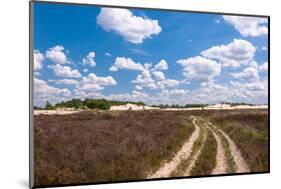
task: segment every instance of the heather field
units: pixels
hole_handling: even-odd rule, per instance
[[[268,172],[268,110],[214,110],[180,111],[159,111],[155,110],[137,111],[101,111],[93,110],[64,115],[35,115],[34,121],[35,127],[35,186],[43,186],[64,184],[87,183],[121,181],[169,177],[194,176],[204,176],[214,174],[220,174],[248,172]]]

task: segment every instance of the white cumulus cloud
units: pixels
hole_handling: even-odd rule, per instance
[[[152,83],[156,82],[152,79],[152,76],[149,70],[144,70],[142,73],[138,74],[136,79],[131,82],[133,83],[143,85],[147,85],[151,83]]]
[[[84,65],[88,65],[93,67],[96,66],[96,62],[94,61],[95,55],[95,53],[93,52],[89,52],[89,54],[85,57],[87,58],[83,58],[82,62]]]
[[[82,84],[87,84],[91,83],[99,85],[104,86],[116,85],[117,83],[114,79],[114,78],[110,76],[102,77],[97,76],[93,73],[89,73],[87,77],[83,77],[82,80]]]
[[[244,80],[248,80],[252,81],[260,79],[259,78],[258,69],[255,67],[248,67],[244,69],[240,72],[236,73],[231,73],[232,76],[237,79]]]
[[[68,99],[71,97],[71,92],[69,89],[65,88],[62,89],[58,88],[48,85],[48,83],[46,81],[35,78],[34,79],[34,101],[35,105],[41,106],[45,104],[47,100],[48,101],[51,101],[49,102],[54,103],[59,102],[63,100]]]
[[[135,88],[137,90],[142,90],[144,88],[138,85],[136,85]]]
[[[168,68],[168,64],[163,58],[159,63],[155,65],[154,70],[167,70]]]
[[[71,67],[67,66],[63,66],[59,64],[55,64],[57,65],[53,65],[49,66],[54,72],[56,76],[64,77],[73,78],[80,78],[82,76],[78,70],[76,69],[72,69]]]
[[[180,89],[175,89],[171,90],[164,90],[160,93],[163,95],[174,96],[179,96],[186,95],[189,91],[190,90]]]
[[[207,58],[216,60],[223,64],[224,67],[238,67],[242,64],[246,64],[253,60],[256,50],[256,48],[249,42],[245,40],[239,39],[234,39],[232,42],[226,45],[221,45],[212,47],[202,52],[201,51],[201,55]]]
[[[88,76],[83,77],[79,84],[77,85],[76,86],[74,90],[73,90],[75,95],[79,97],[80,96],[87,98],[90,97],[104,97],[99,92],[103,90],[105,87],[106,86],[112,86],[117,85],[117,83],[114,79],[114,78],[110,76],[102,77],[98,76],[93,73],[89,73]]]
[[[57,80],[48,80],[48,82],[52,82],[58,84],[74,85],[80,84],[79,83],[79,81],[72,79],[59,79]]]
[[[112,100],[130,101],[138,102],[139,101],[143,102],[145,98],[146,99],[150,97],[149,96],[147,93],[140,91],[134,90],[130,93],[116,94],[112,94],[105,98]]]
[[[183,66],[183,74],[186,78],[188,81],[203,82],[207,82],[213,79],[213,78],[221,73],[221,65],[215,61],[211,60],[205,58],[200,56],[195,56],[197,57],[190,57],[192,58],[178,60],[177,63]]]
[[[262,72],[267,72],[268,70],[268,62],[266,62],[264,63],[258,67],[259,71]]]
[[[154,76],[156,79],[157,80],[164,80],[165,78],[165,76],[163,72],[159,71],[154,71],[152,72]]]
[[[153,35],[159,34],[162,30],[157,20],[150,19],[146,17],[136,16],[129,10],[128,9],[112,8],[101,8],[101,10],[98,16],[97,17],[97,22],[105,31],[110,32],[108,31],[113,31],[122,36],[126,41],[137,44],[142,43],[144,39],[149,38]]]
[[[43,67],[43,63],[44,59],[45,59],[43,54],[36,50],[34,52],[34,69],[35,71],[39,70]]]
[[[166,80],[157,81],[156,84],[157,88],[158,88],[162,89],[175,87],[179,85],[181,83],[177,80],[171,79],[164,79]]]
[[[64,47],[59,45],[56,46],[51,48],[49,48],[46,52],[46,58],[50,59],[52,61],[57,64],[64,64],[69,62],[66,55],[65,55],[64,51]]]
[[[223,19],[228,23],[234,26],[234,27],[242,36],[246,37],[251,36],[251,37],[255,37],[268,34],[268,29],[266,25],[267,24],[267,20],[266,18],[262,18],[241,16],[223,16]]]
[[[109,71],[118,71],[120,69],[134,70],[138,71],[142,71],[144,70],[144,66],[143,65],[139,63],[135,63],[132,59],[123,57],[118,57],[115,59],[115,63],[110,67]]]

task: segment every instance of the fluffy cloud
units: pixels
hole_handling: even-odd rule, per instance
[[[109,71],[118,71],[118,69],[125,69],[130,70],[143,71],[144,69],[143,65],[142,65],[139,63],[135,63],[132,59],[123,57],[118,57],[115,59],[115,63],[110,67]]]
[[[161,60],[154,68],[150,68],[152,67],[152,64],[146,63],[143,66],[140,64],[138,64],[142,66],[142,71],[140,74],[138,74],[136,79],[132,81],[132,83],[137,84],[138,87],[135,89],[140,88],[147,87],[147,88],[155,90],[158,89],[164,89],[167,87],[174,87],[179,85],[181,83],[177,80],[170,79],[166,79],[164,73],[161,71],[158,70],[165,70],[169,67],[168,66],[165,60]]]
[[[265,46],[264,46],[260,48],[262,49],[260,50],[266,51],[269,49]]]
[[[95,60],[94,62],[95,53],[93,52],[89,52],[89,53],[86,58],[83,58],[82,62],[84,65],[88,65],[94,67],[96,64]]]
[[[82,92],[91,92],[95,91],[94,92],[103,90],[104,88],[104,87],[94,83],[86,83],[84,84],[83,84],[77,88],[75,90],[76,94],[78,92],[84,91]]]
[[[185,76],[188,81],[203,82],[207,82],[213,79],[213,78],[221,73],[221,65],[218,63],[212,60],[211,60],[198,56],[190,58],[178,60],[177,63],[183,66],[183,75]]]
[[[76,80],[72,79],[60,79],[58,80],[48,80],[48,82],[53,82],[57,84],[61,84],[72,85],[76,85],[80,83]]]
[[[237,79],[244,80],[258,80],[259,78],[258,69],[254,67],[248,67],[244,69],[241,72],[237,73],[231,73],[232,76]]]
[[[105,86],[112,86],[117,84],[113,77],[109,76],[105,77],[101,77],[97,76],[93,73],[91,73],[87,76],[82,78],[82,79],[79,84],[79,85],[76,86],[75,90],[74,90],[76,95],[88,96],[84,93],[90,92],[94,92],[92,93],[96,95],[98,94],[95,92],[103,90]],[[93,96],[92,94],[91,96]]]
[[[52,103],[60,102],[61,101],[67,99],[71,97],[71,91],[68,89],[64,88],[62,89],[58,88],[48,85],[48,83],[46,81],[35,78],[34,79],[34,100],[35,105],[42,106],[46,101],[50,101]]]
[[[144,66],[145,69],[147,70],[151,68],[152,66],[152,64],[150,63],[145,63]]]
[[[177,80],[171,79],[166,79],[164,80],[158,81],[156,82],[156,86],[161,89],[164,89],[168,87],[169,88],[175,87],[179,85],[181,83]]]
[[[152,72],[154,76],[156,79],[157,80],[164,80],[165,78],[165,76],[163,72],[159,71],[154,71]]]
[[[82,84],[86,84],[93,83],[98,85],[105,86],[116,85],[117,83],[114,79],[113,77],[109,76],[105,77],[101,77],[97,76],[93,73],[89,73],[87,77],[83,77],[82,80]]]
[[[268,70],[268,62],[266,62],[264,63],[258,67],[259,71],[262,72],[267,72]]]
[[[267,19],[263,18],[252,17],[248,17],[242,16],[244,17],[236,16],[223,16],[223,19],[228,23],[234,26],[234,27],[242,36],[247,37],[249,36],[254,37],[268,34],[268,29],[266,25],[267,23]]]
[[[55,75],[62,77],[75,78],[80,78],[81,76],[80,72],[76,69],[73,70],[71,67],[67,66],[63,66],[59,64],[54,65],[48,66],[54,71]]]
[[[142,90],[144,88],[138,85],[136,85],[135,88],[137,90]]]
[[[61,89],[53,87],[48,85],[46,81],[35,78],[34,79],[34,93],[37,94],[39,93],[43,95],[45,94],[47,95],[49,94],[60,95],[60,94],[64,96],[68,96],[72,93],[67,89]]]
[[[34,52],[34,70],[37,71],[35,70],[40,70],[43,66],[43,62],[45,58],[43,57],[45,56],[38,51],[36,49]]]
[[[258,81],[250,82],[244,82],[244,83],[232,81],[231,80],[229,88],[232,90],[233,95],[233,99],[234,99],[237,101],[241,100],[239,101],[254,103],[267,103],[268,99],[268,84],[267,80],[256,80]]]
[[[155,65],[154,70],[167,70],[168,68],[168,64],[163,58],[159,63]]]
[[[174,96],[168,96],[171,98],[166,98],[166,102],[179,103],[177,104],[198,103],[208,103],[213,104],[211,103],[228,102],[234,102],[257,103],[267,103],[268,93],[267,84],[267,80],[259,81],[261,80],[254,80],[256,81],[242,82],[232,81],[229,83],[223,85],[223,84],[214,83],[213,81],[200,84],[200,87],[186,92],[184,95],[178,95],[176,99]]]
[[[153,81],[152,76],[149,70],[144,70],[142,73],[138,74],[136,80],[133,80],[132,83],[143,85],[147,85],[151,83],[154,83],[154,79]]]
[[[266,81],[262,81],[248,82],[242,83],[240,82],[230,81],[230,85],[236,88],[237,89],[241,89],[253,91],[263,91],[267,89],[267,83]]]
[[[179,96],[186,95],[189,91],[190,90],[178,89],[175,89],[171,90],[164,90],[161,92],[163,95],[174,96]]]
[[[160,33],[162,29],[159,25],[157,20],[153,20],[146,17],[135,16],[130,10],[117,8],[101,8],[101,10],[98,16],[97,17],[97,22],[105,31],[110,32],[108,31],[113,31],[120,35],[127,41],[137,44],[142,43],[144,39],[149,38],[153,35]]]
[[[46,58],[50,59],[52,61],[57,64],[62,64],[69,63],[69,62],[66,55],[65,55],[64,51],[64,47],[59,45],[56,46],[51,48],[49,48],[46,52]]]
[[[138,74],[136,79],[131,82],[138,85],[138,86],[145,87],[152,89],[164,89],[168,87],[175,87],[179,85],[181,83],[177,80],[170,79],[166,79],[163,73],[164,72],[157,71],[153,71],[152,74],[151,73],[151,70],[145,69],[142,73]],[[152,77],[152,75],[153,74],[155,78],[156,79],[155,81]]]
[[[259,72],[267,72],[268,70],[268,63],[266,62],[263,64],[259,66],[256,61],[253,61],[248,64],[250,66],[244,69],[240,72],[234,73],[230,73],[230,75],[237,79],[244,80],[248,81],[246,82],[253,81],[258,81],[259,79]]]
[[[251,61],[253,60],[256,50],[256,48],[249,42],[245,40],[238,39],[234,39],[233,42],[230,43],[226,45],[215,46],[208,49],[202,52],[201,51],[201,55],[207,58],[216,60],[223,64],[224,67],[238,67],[242,64],[246,64]]]
[[[104,97],[111,100],[131,101],[136,101],[134,102],[142,101],[143,103],[144,99],[148,99],[149,97],[149,95],[144,92],[134,90],[130,93],[118,94],[112,94],[107,97]]]
[[[34,75],[36,76],[40,76],[43,75],[39,72],[34,72]]]

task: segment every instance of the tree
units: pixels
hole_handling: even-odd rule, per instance
[[[91,99],[93,100],[87,99],[86,102],[85,101],[87,107],[91,109],[99,109],[106,110],[110,109],[110,105],[108,101],[104,99],[95,99],[97,100]]]
[[[45,109],[50,110],[54,109],[54,108],[50,102],[48,100],[45,105]]]

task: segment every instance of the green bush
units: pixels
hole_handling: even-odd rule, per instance
[[[108,101],[104,99],[97,99],[95,100],[87,100],[86,102],[86,106],[91,109],[99,109],[106,110],[110,109],[110,106]]]

